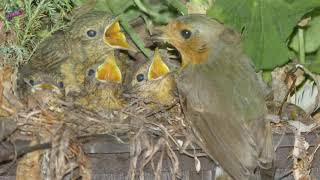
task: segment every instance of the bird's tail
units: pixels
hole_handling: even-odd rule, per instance
[[[221,168],[223,167],[217,166],[215,169],[215,176],[214,180],[233,180],[233,178],[229,176],[230,175]]]
[[[273,180],[273,176],[271,176],[263,171],[262,172],[260,168],[258,168],[255,172],[247,177],[247,180]],[[232,177],[219,166],[217,166],[215,172],[215,176],[214,180],[235,180]]]
[[[272,168],[273,164],[274,157],[275,157],[273,145],[272,136],[272,131],[270,123],[266,123],[266,128],[265,126],[264,131],[265,141],[260,155],[259,162],[259,167],[262,169],[268,169]]]

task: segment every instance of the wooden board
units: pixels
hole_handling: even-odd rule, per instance
[[[93,174],[93,180],[124,180],[127,174],[129,166],[129,146],[126,144],[122,144],[118,142],[112,136],[101,136],[97,138],[87,140],[83,147],[89,158]],[[176,150],[176,153],[180,161],[182,173],[182,180],[210,180],[214,178],[215,168],[215,164],[210,160],[206,158],[200,158],[201,164],[201,171],[196,174],[193,158],[188,157],[180,154]],[[275,179],[278,179],[289,172],[292,167],[292,158],[287,156],[291,154],[294,141],[294,137],[293,134],[285,134],[276,151],[276,159],[275,163],[277,168],[276,171]],[[317,152],[314,161],[313,167],[311,173],[314,177],[318,177],[320,180],[320,152]],[[168,166],[169,161],[166,157],[163,164],[164,168],[162,174],[162,180],[167,180],[171,179],[170,172]],[[6,175],[0,176],[0,180],[14,180],[15,167],[8,168],[10,169]],[[313,133],[305,135],[309,143],[312,151],[316,143],[317,135]],[[145,170],[145,180],[150,180],[154,179],[151,167],[149,165]],[[274,144],[278,144],[279,140],[281,139],[281,135],[277,134],[274,134]],[[292,174],[283,178],[283,180],[293,180]]]

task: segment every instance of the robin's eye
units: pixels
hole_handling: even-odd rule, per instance
[[[95,70],[91,69],[89,69],[88,74],[88,76],[91,76],[95,74]]]
[[[180,32],[180,33],[183,38],[185,39],[189,39],[191,37],[192,33],[190,30],[184,29]]]
[[[138,74],[136,77],[137,81],[140,82],[144,80],[144,75],[142,74]]]
[[[58,85],[60,88],[64,88],[64,83],[63,82],[59,82]]]
[[[96,31],[92,30],[88,30],[87,32],[87,36],[91,37],[95,37],[96,35]]]
[[[32,80],[29,80],[29,82],[33,87],[35,83],[34,80],[30,79]]]

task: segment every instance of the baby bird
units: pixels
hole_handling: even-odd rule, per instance
[[[64,95],[64,86],[62,77],[58,75],[48,74],[43,72],[39,72],[31,75],[25,78],[24,79],[24,83],[25,81],[23,88],[20,89],[22,95],[24,103],[27,104],[27,107],[30,108],[40,107],[42,109],[47,109],[58,108],[59,104],[62,102]]]
[[[83,83],[84,78],[81,74],[87,67],[100,61],[101,58],[106,54],[113,51],[115,49],[130,49],[130,45],[129,45],[117,19],[117,18],[105,12],[99,11],[93,11],[84,14],[75,19],[68,28],[63,31],[59,31],[43,41],[39,46],[35,53],[27,64],[21,68],[21,76],[26,77],[40,71],[42,72],[61,75],[65,86],[66,94],[78,93],[82,90],[78,85]]]
[[[132,79],[131,85],[131,89],[130,93],[134,94],[138,97],[141,97],[145,99],[160,105],[170,105],[174,102],[175,98],[175,94],[176,86],[173,74],[170,71],[169,66],[165,62],[161,56],[158,49],[156,49],[153,56],[152,60],[145,63],[137,69]]]
[[[126,104],[122,97],[123,87],[123,82],[126,75],[127,66],[126,65],[125,59],[121,59],[115,56],[113,52],[104,57],[105,61],[102,63],[95,64],[90,67],[89,66],[85,72],[84,86],[85,88],[84,94],[77,98],[76,99],[76,104],[80,105],[85,108],[98,111],[109,110],[115,110],[120,109]]]

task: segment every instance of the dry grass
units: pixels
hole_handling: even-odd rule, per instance
[[[156,179],[160,179],[160,174],[162,167],[163,157],[166,156],[170,158],[172,177],[180,177],[179,161],[174,150],[181,150],[179,151],[193,157],[198,155],[194,153],[187,152],[186,148],[194,147],[191,142],[195,141],[190,134],[180,109],[179,100],[168,107],[163,107],[147,100],[126,96],[130,99],[131,104],[120,110],[98,112],[90,111],[82,107],[72,104],[72,102],[66,102],[54,96],[49,98],[47,94],[39,94],[31,99],[37,99],[36,104],[32,102],[31,107],[14,95],[16,91],[11,85],[16,83],[12,82],[14,74],[13,72],[9,78],[1,79],[0,86],[1,99],[0,103],[4,113],[0,115],[9,117],[17,125],[17,129],[11,134],[6,135],[6,139],[15,140],[23,137],[24,139],[35,140],[39,143],[51,142],[51,148],[43,152],[41,159],[42,175],[50,179],[59,179],[72,171],[79,168],[82,176],[89,173],[87,161],[82,160],[86,158],[81,148],[81,142],[77,137],[85,137],[100,134],[108,134],[116,137],[120,135],[129,139],[131,160],[129,174],[132,180],[137,176],[143,177],[144,167],[151,163],[153,168]],[[5,68],[1,68],[0,72],[8,72],[9,66]],[[154,158],[157,153],[161,154],[160,159],[155,160]],[[13,96],[16,101],[11,101]],[[3,89],[9,90],[5,93]],[[11,104],[11,102],[17,103],[19,104]],[[11,98],[10,103],[7,99]]]

